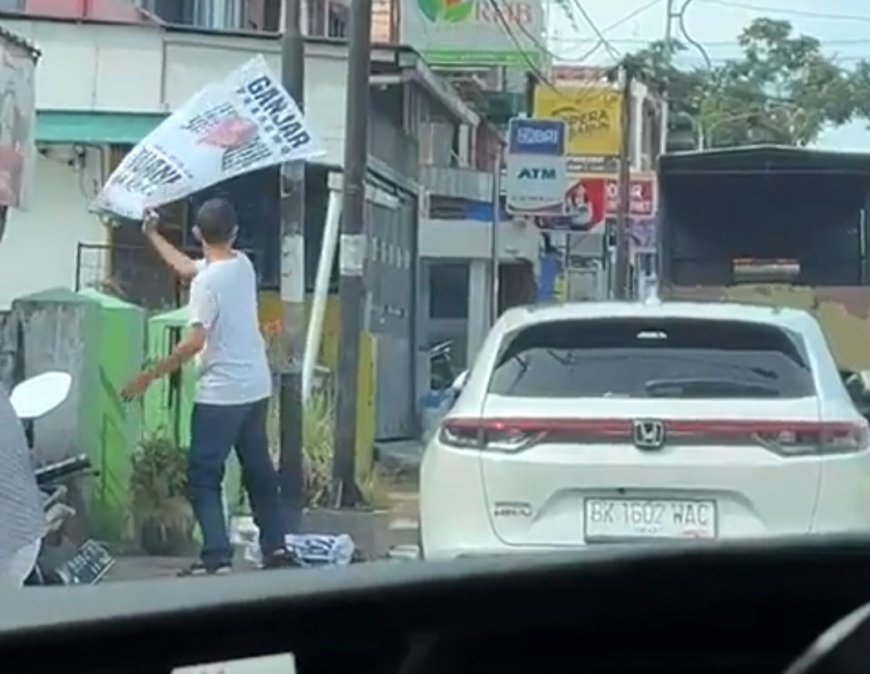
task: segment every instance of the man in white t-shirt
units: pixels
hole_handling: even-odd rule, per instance
[[[146,236],[163,259],[182,277],[191,280],[189,303],[189,333],[170,356],[144,372],[121,391],[126,401],[141,396],[154,380],[171,373],[196,356],[199,360],[197,391],[192,415],[188,478],[194,512],[203,536],[202,558],[182,575],[216,574],[230,570],[233,552],[227,530],[221,492],[225,463],[231,449],[235,446],[259,531],[265,569],[292,565],[294,561],[285,546],[286,529],[279,493],[279,481],[269,453],[266,425],[271,389],[271,376],[258,319],[255,270],[247,255],[233,248],[237,230],[236,213],[224,198],[206,201],[197,213],[194,235],[203,247],[204,259],[195,261],[183,254],[157,232],[157,214],[149,213],[143,225]]]

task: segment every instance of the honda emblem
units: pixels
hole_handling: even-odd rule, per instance
[[[659,449],[664,445],[665,439],[665,427],[662,421],[654,420],[637,420],[633,422],[633,439],[634,443],[637,448],[646,450]]]

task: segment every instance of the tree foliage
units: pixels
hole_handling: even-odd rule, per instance
[[[689,117],[700,127],[705,147],[726,147],[764,142],[800,146],[812,143],[827,125],[841,125],[854,119],[870,117],[870,64],[862,63],[853,70],[847,70],[823,52],[821,43],[813,37],[794,34],[790,22],[759,18],[742,31],[737,40],[742,56],[709,67],[687,70],[676,67],[674,57],[689,48],[678,41],[652,43],[633,56],[633,60],[650,81],[667,93],[671,108],[671,120]]]

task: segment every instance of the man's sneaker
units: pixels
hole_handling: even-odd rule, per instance
[[[301,567],[302,565],[296,556],[290,551],[286,549],[282,549],[274,552],[263,557],[261,567],[263,569],[276,569]]]
[[[207,564],[202,561],[198,561],[181,570],[177,575],[181,577],[202,576],[224,575],[232,572],[232,566],[230,562],[223,562],[216,564]]]

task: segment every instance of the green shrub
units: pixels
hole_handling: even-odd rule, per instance
[[[142,548],[153,554],[169,554],[182,553],[192,543],[193,515],[187,496],[187,452],[164,434],[159,433],[141,441],[132,458],[132,472],[130,481],[132,513],[137,538]]]

